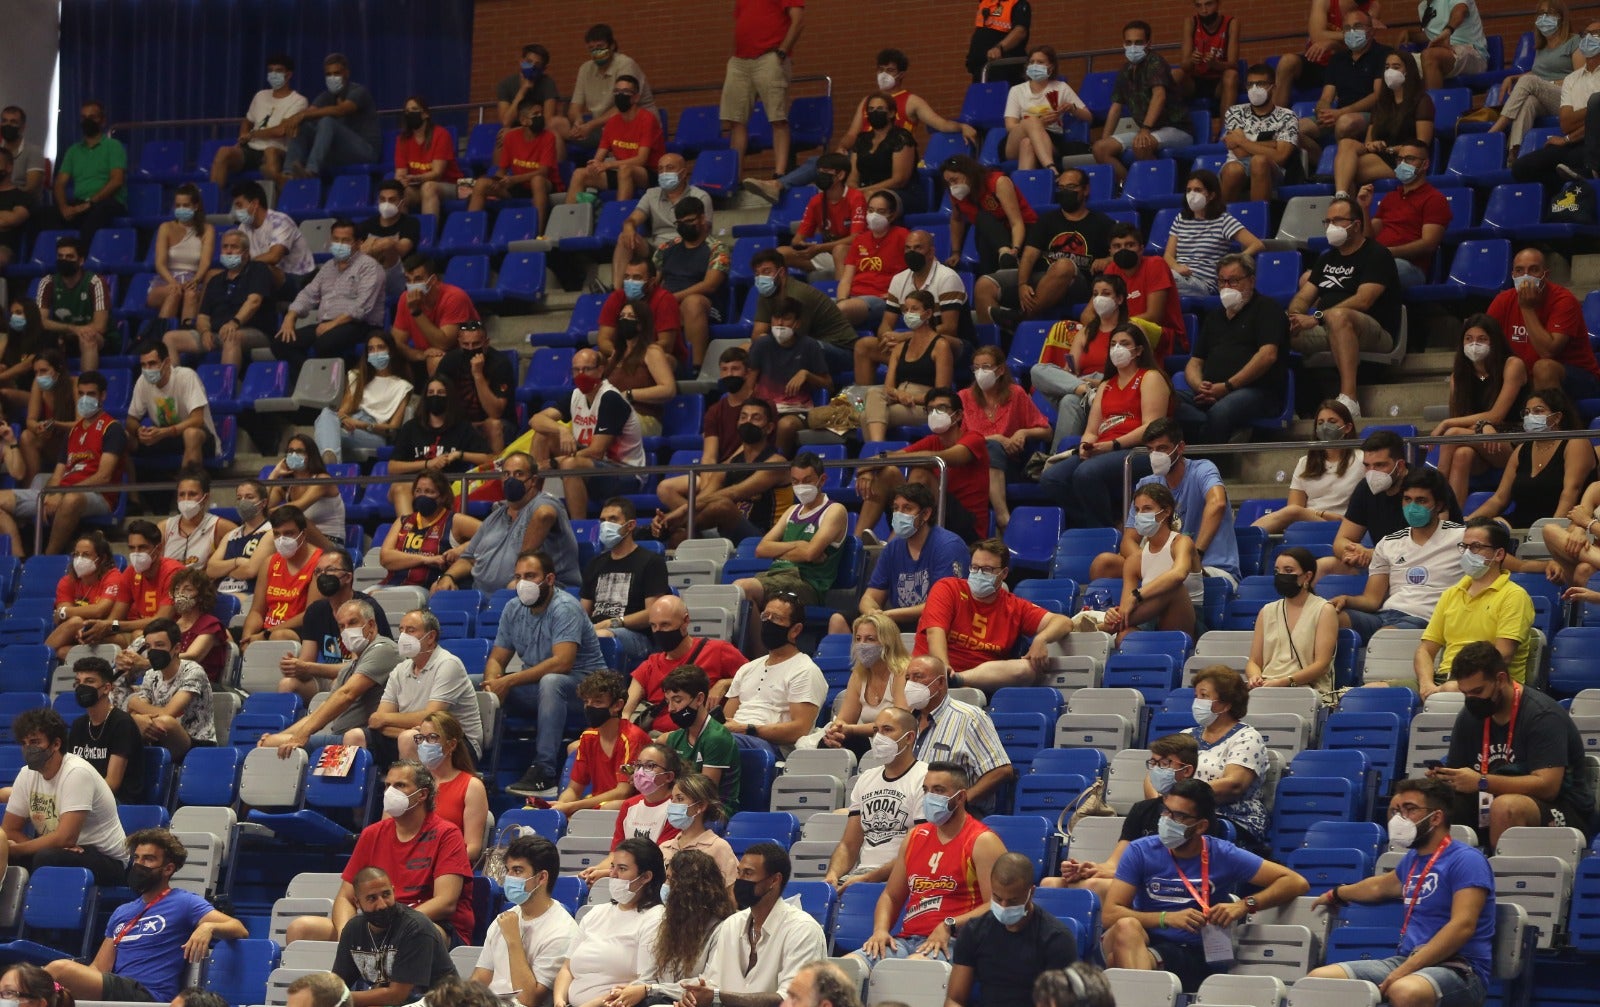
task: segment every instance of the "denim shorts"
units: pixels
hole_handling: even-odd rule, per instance
[[[1462,959],[1453,957],[1446,963],[1421,969],[1412,974],[1429,981],[1436,995],[1436,1007],[1482,1007],[1486,994],[1485,985],[1473,968]],[[1339,964],[1351,979],[1369,981],[1380,985],[1407,957],[1402,955],[1397,955],[1386,959],[1377,960],[1347,961]]]

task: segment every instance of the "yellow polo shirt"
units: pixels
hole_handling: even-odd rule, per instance
[[[1463,577],[1460,582],[1444,591],[1421,638],[1435,643],[1442,647],[1443,657],[1435,678],[1436,683],[1443,683],[1448,677],[1455,655],[1467,644],[1481,641],[1492,642],[1501,638],[1516,640],[1518,645],[1509,663],[1510,677],[1520,683],[1526,682],[1529,651],[1527,643],[1534,617],[1534,607],[1526,590],[1510,581],[1510,573],[1502,572],[1492,585],[1473,598],[1469,593],[1473,578]]]

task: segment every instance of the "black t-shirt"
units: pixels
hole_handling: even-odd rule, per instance
[[[272,279],[270,268],[252,260],[241,268],[237,277],[230,277],[226,271],[220,271],[207,282],[198,312],[209,319],[213,331],[218,330],[235,316],[252,294],[261,297],[260,306],[249,322],[251,327],[264,330],[271,327],[267,319],[270,314],[270,303],[272,295]]]
[[[1037,269],[1042,269],[1064,257],[1071,259],[1085,279],[1090,275],[1094,260],[1109,255],[1110,232],[1115,222],[1105,214],[1090,210],[1082,220],[1069,220],[1059,208],[1045,210],[1037,208],[1039,212],[1038,219],[1028,229],[1026,244],[1041,251]]]
[[[488,418],[487,414],[477,392],[476,384],[471,373],[470,358],[466,352],[458,348],[449,351],[441,358],[436,374],[454,383],[456,391],[463,403],[465,416],[473,422],[480,422]],[[495,396],[506,401],[507,410],[511,407],[510,399],[515,381],[514,369],[502,352],[491,350],[485,353],[485,378]]]
[[[1344,514],[1345,519],[1367,529],[1368,537],[1374,544],[1393,532],[1410,528],[1404,518],[1401,492],[1388,493],[1374,496],[1364,480],[1357,483],[1352,493]],[[1463,521],[1462,512],[1459,504],[1451,491],[1449,501],[1450,505],[1448,519],[1459,523]]]
[[[38,210],[34,201],[25,190],[14,187],[0,191],[0,212],[8,212],[23,206],[29,210],[29,220],[17,227],[0,229],[0,246],[9,249],[15,257],[20,251],[21,237]]]
[[[489,454],[489,447],[483,435],[469,422],[464,421],[453,427],[439,428],[428,426],[421,415],[403,424],[397,432],[393,459],[402,462],[430,461],[442,454],[456,450],[472,453]],[[443,467],[444,471],[454,473],[467,471],[473,465],[464,458]]]
[[[525,100],[529,97],[541,103],[559,97],[557,85],[547,72],[532,82]],[[496,84],[496,100],[509,104],[515,100],[523,80],[522,75],[520,71],[503,79]]]
[[[1310,268],[1310,280],[1320,291],[1316,307],[1324,311],[1336,306],[1355,294],[1362,284],[1380,284],[1384,290],[1366,312],[1387,332],[1397,336],[1399,332],[1401,301],[1401,291],[1394,256],[1375,240],[1367,239],[1353,252],[1346,254],[1338,249],[1329,249]]]
[[[66,750],[88,761],[105,778],[110,757],[116,755],[126,757],[127,764],[121,785],[113,791],[119,804],[139,804],[144,798],[143,738],[131,716],[124,711],[113,707],[99,729],[91,729],[88,713],[77,718],[70,726]]]
[[[1001,42],[1009,32],[985,27],[976,27],[971,37],[966,63],[967,69],[975,75],[982,70],[987,61],[987,51]],[[1012,10],[1011,19],[1013,25],[1024,29],[1023,38],[1016,47],[1005,51],[1002,55],[1011,56],[1022,54],[1028,39],[1028,30],[1031,26],[1031,8],[1029,0],[1017,0]],[[991,8],[1002,12],[1005,5],[1004,0],[995,0],[979,4],[979,11],[986,11]]]
[[[318,651],[312,660],[324,664],[343,664],[353,657],[343,647],[333,605],[326,599],[320,599],[306,607],[300,631],[302,641],[311,640],[317,643]],[[379,636],[393,638],[386,616],[381,606],[365,593],[354,591],[351,600],[366,602],[372,606]]]
[[[858,138],[853,148],[859,186],[863,188],[887,181],[894,176],[893,158],[900,150],[910,147],[915,155],[917,144],[912,134],[902,127],[891,127],[883,142],[873,149],[875,137],[872,132],[863,132]]]
[[[972,1002],[987,1007],[1022,1007],[1033,1003],[1032,986],[1043,971],[1065,968],[1077,961],[1077,948],[1072,932],[1055,916],[1035,905],[1025,917],[1020,929],[1014,932],[1002,925],[990,911],[967,923],[955,944],[952,965],[971,967],[974,981],[982,987],[981,996]]]
[[[1288,328],[1282,305],[1258,291],[1231,319],[1223,308],[1214,309],[1204,317],[1192,351],[1202,362],[1202,376],[1206,381],[1221,382],[1233,377],[1264,345],[1278,346],[1278,355],[1272,367],[1256,381],[1255,385],[1276,395],[1280,394],[1286,380]]]
[[[410,999],[417,999],[445,977],[454,977],[456,973],[440,930],[424,915],[411,907],[397,906],[397,917],[387,931],[375,935],[360,913],[349,921],[341,932],[332,971],[352,990],[365,990],[397,982],[411,983],[413,987]]]
[[[678,237],[659,251],[661,285],[668,291],[675,294],[703,282],[711,266],[714,249],[710,240],[703,240],[698,246],[690,247]]]
[[[1119,841],[1132,842],[1138,839],[1158,835],[1158,822],[1164,805],[1161,797],[1140,800],[1134,804],[1125,818]],[[1215,836],[1221,835],[1219,821],[1214,815],[1210,820],[1208,834]]]
[[[1567,809],[1582,809],[1585,820],[1565,823],[1590,835],[1592,826],[1588,818],[1595,804],[1585,768],[1584,742],[1569,714],[1554,699],[1534,689],[1523,687],[1508,753],[1506,745],[1507,726],[1490,721],[1488,762],[1490,775],[1527,776],[1540,769],[1561,768],[1565,770],[1556,801]],[[1481,770],[1485,721],[1463,708],[1458,714],[1451,736],[1447,764],[1451,767]]]
[[[418,217],[402,211],[392,222],[386,223],[381,216],[375,215],[357,225],[357,240],[362,241],[369,237],[390,238],[402,238],[411,240],[413,252],[420,243],[421,232]]]
[[[1352,60],[1349,51],[1342,48],[1332,56],[1325,70],[1324,83],[1334,87],[1337,107],[1346,108],[1373,94],[1374,84],[1383,74],[1387,57],[1391,51],[1388,47],[1373,43],[1359,59]]]
[[[652,551],[638,547],[621,559],[615,559],[608,551],[597,555],[583,572],[580,598],[592,602],[592,619],[596,621],[607,618],[620,620],[624,615],[645,610],[647,598],[658,597],[670,593],[667,568],[664,557]]]

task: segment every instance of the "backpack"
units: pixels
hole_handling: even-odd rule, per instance
[[[1545,215],[1545,222],[1591,225],[1597,220],[1595,191],[1586,181],[1566,181],[1552,198]]]

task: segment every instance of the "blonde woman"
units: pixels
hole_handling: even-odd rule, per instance
[[[486,788],[476,769],[472,753],[460,724],[450,712],[440,710],[428,714],[414,730],[412,738],[417,750],[417,757],[432,773],[437,785],[435,810],[440,817],[461,829],[470,862],[476,863],[483,850],[488,813]]]
[[[821,743],[823,747],[846,748],[861,756],[869,752],[871,736],[876,733],[874,723],[877,714],[889,706],[909,709],[905,696],[906,668],[909,659],[896,624],[881,610],[857,617],[852,627],[852,669],[851,676],[841,696],[837,715],[825,730]]]

